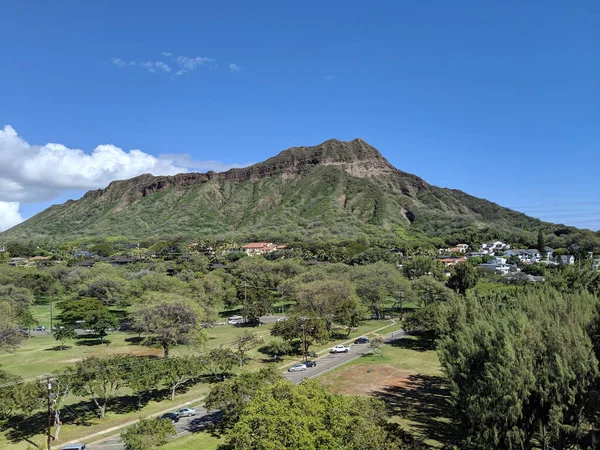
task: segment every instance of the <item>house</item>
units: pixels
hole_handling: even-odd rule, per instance
[[[467,244],[457,244],[456,247],[459,250],[458,253],[466,253],[469,247],[469,245]]]
[[[484,268],[495,272],[501,275],[508,275],[510,268],[506,263],[506,258],[495,258],[495,259],[479,265],[476,267]]]
[[[504,243],[500,241],[496,241],[492,242],[481,244],[481,246],[480,251],[486,253],[484,254],[488,254],[492,255],[497,251],[504,251],[510,249],[510,245]]]
[[[592,269],[593,271],[600,270],[600,259],[594,259],[592,263]]]
[[[555,257],[555,261],[559,264],[564,265],[571,265],[575,264],[575,257],[572,255],[563,255]]]
[[[13,267],[23,266],[27,265],[28,261],[28,259],[26,258],[14,257],[16,258],[12,258],[8,261],[8,265],[15,266]]]
[[[554,249],[546,246],[545,248],[544,246],[545,259],[548,260],[548,261],[553,259],[553,255]]]
[[[269,242],[259,242],[257,243],[249,243],[241,247],[241,250],[249,256],[260,255],[274,252],[279,248],[276,244]],[[283,245],[279,247],[285,248]]]
[[[50,261],[51,257],[49,256],[34,256],[36,257],[29,258],[29,263],[30,265],[43,266],[50,264]]]

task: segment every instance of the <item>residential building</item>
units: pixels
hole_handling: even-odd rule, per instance
[[[597,271],[595,270],[600,270],[600,259],[594,259],[592,263],[592,270]]]
[[[249,256],[260,255],[274,252],[279,248],[276,244],[269,242],[259,242],[257,243],[249,243],[241,247],[241,250]],[[284,248],[286,246],[278,246]]]
[[[575,257],[572,255],[560,255],[562,256],[558,256],[555,258],[555,262],[562,265],[571,265],[575,264]]]
[[[486,263],[478,265],[477,267],[488,269],[493,271],[501,275],[508,275],[510,268],[510,266],[506,264],[506,258],[496,258],[491,260]]]
[[[504,251],[510,249],[510,245],[504,243],[500,241],[496,241],[492,242],[481,244],[481,246],[480,251],[485,252],[483,253],[488,254],[492,255],[497,251]]]

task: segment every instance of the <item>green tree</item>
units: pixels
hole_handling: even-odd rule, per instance
[[[227,435],[227,443],[233,449],[275,449],[290,448],[313,449],[320,448],[358,450],[387,450],[408,448],[388,424],[385,407],[383,401],[360,397],[334,395],[316,381],[310,381],[295,385],[287,381],[277,381],[258,389],[239,415],[239,419]],[[422,448],[415,445],[411,448]]]
[[[256,372],[244,372],[240,375],[218,384],[214,384],[205,400],[205,406],[209,411],[214,410],[220,410],[223,414],[223,419],[217,424],[223,429],[232,427],[239,419],[241,414],[248,402],[255,394],[258,389],[282,379],[282,375],[276,370],[272,368],[263,368]]]
[[[245,360],[246,355],[249,350],[255,348],[263,343],[263,339],[255,333],[249,330],[246,330],[241,333],[236,335],[233,340],[231,344],[235,351],[238,356],[243,360]]]
[[[544,234],[543,233],[541,229],[538,231],[537,242],[537,250],[539,251],[541,255],[545,255],[545,247],[546,247]]]
[[[384,341],[382,337],[378,336],[375,336],[370,339],[369,343],[369,347],[373,352],[373,353],[383,357],[383,354],[381,350],[384,344]]]
[[[117,318],[105,307],[104,307],[97,310],[89,311],[85,317],[86,325],[94,330],[96,336],[100,337],[100,342],[103,343],[104,339],[107,335],[109,330],[117,326],[118,322]]]
[[[201,375],[204,368],[204,359],[197,356],[186,356],[184,357],[179,357],[163,359],[160,366],[160,372],[167,386],[171,392],[171,400],[174,401],[176,390],[187,383],[197,378]]]
[[[66,342],[76,338],[76,333],[74,329],[69,326],[64,327],[60,327],[53,332],[55,340],[59,341],[61,345],[60,344],[60,349],[62,350],[66,349]]]
[[[0,351],[11,352],[18,346],[23,338],[23,334],[19,332],[17,323],[13,314],[13,309],[9,303],[0,303]]]
[[[121,437],[125,445],[125,450],[149,450],[153,448],[159,447],[167,443],[176,433],[175,426],[171,420],[155,418],[151,419],[142,418],[135,424],[128,427],[121,433]]]
[[[454,290],[463,296],[466,294],[467,290],[473,288],[477,283],[478,275],[473,266],[467,263],[458,263],[454,268],[454,272],[448,280],[448,287]]]
[[[224,380],[226,375],[234,366],[238,361],[237,357],[233,352],[233,350],[222,346],[214,348],[205,353],[202,358],[205,370],[211,374],[215,380]]]
[[[466,445],[476,448],[523,449],[542,448],[567,448],[580,442],[581,431],[587,429],[583,413],[590,388],[598,375],[598,362],[592,352],[592,344],[586,330],[589,326],[597,300],[592,295],[585,293],[565,295],[549,289],[527,289],[512,297],[496,295],[479,299],[472,296],[448,303],[448,330],[439,342],[440,359],[452,387],[452,401],[458,412],[467,436]]]
[[[127,371],[131,360],[127,357],[123,356],[112,356],[107,358],[89,357],[84,359],[76,364],[76,371],[77,381],[74,387],[74,393],[83,396],[91,397],[98,411],[99,418],[104,419],[107,408],[117,395],[121,387],[125,384]]]
[[[200,326],[202,311],[195,305],[185,299],[175,295],[167,296],[147,297],[146,303],[136,307],[133,312],[134,325],[150,335],[145,341],[149,344],[159,344],[163,349],[165,358],[169,356],[169,351],[172,346],[177,344],[192,345],[200,345],[205,339],[205,333]]]
[[[403,265],[403,269],[405,276],[412,280],[425,275],[431,275],[440,281],[444,279],[444,274],[445,272],[443,264],[439,260],[424,256],[415,256]]]
[[[130,365],[125,375],[127,384],[137,398],[138,407],[141,407],[147,395],[156,390],[162,381],[164,376],[162,368],[162,360],[151,358],[144,359],[140,358],[135,363]]]

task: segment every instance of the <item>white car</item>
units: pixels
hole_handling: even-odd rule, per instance
[[[234,320],[230,319],[229,321],[228,319],[228,324],[232,325],[236,325],[242,322],[238,320]]]
[[[340,344],[335,346],[330,349],[330,353],[348,353],[349,349],[350,348]]]
[[[307,371],[307,367],[305,364],[301,363],[294,365],[288,369],[288,372]]]
[[[239,321],[243,320],[243,317],[238,315],[236,315],[229,317],[228,320],[231,321]]]
[[[176,413],[180,415],[180,417],[196,416],[196,411],[194,408],[190,408],[186,407],[177,411]]]

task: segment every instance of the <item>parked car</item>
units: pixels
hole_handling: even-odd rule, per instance
[[[61,450],[84,450],[86,449],[86,445],[82,443],[78,443],[74,444],[69,444],[61,448]]]
[[[306,361],[305,364],[307,368],[315,367],[317,366],[317,362],[313,361]]]
[[[330,353],[348,353],[349,349],[349,347],[347,347],[341,344],[335,346],[330,349]]]
[[[301,363],[294,365],[288,369],[288,373],[289,372],[306,371],[307,367],[305,364]]]
[[[172,423],[177,423],[180,419],[180,417],[178,413],[176,412],[172,412],[174,413],[167,413],[160,416],[160,419],[164,419],[171,420]]]
[[[232,325],[236,325],[242,322],[238,320],[230,320],[232,319],[228,320],[228,324]]]
[[[194,408],[190,408],[186,407],[177,411],[176,413],[181,417],[195,416],[196,415],[196,411]]]
[[[364,336],[358,338],[353,342],[356,344],[365,344],[369,343],[369,338]]]
[[[236,315],[229,317],[228,320],[234,320],[239,321],[243,320],[243,317],[238,315]]]
[[[46,331],[46,327],[44,326],[36,326],[33,330],[37,332]]]

